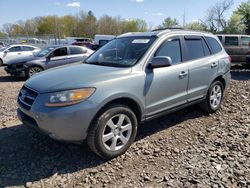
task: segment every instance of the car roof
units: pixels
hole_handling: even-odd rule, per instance
[[[250,35],[236,34],[216,34],[216,36],[236,36],[239,37],[237,36],[246,37],[250,37]]]
[[[160,37],[167,34],[185,34],[200,35],[213,36],[213,34],[211,33],[199,31],[196,31],[184,29],[179,29],[180,28],[176,29],[163,29],[155,30],[148,32],[132,32],[123,34],[117,37],[117,38],[124,37]]]
[[[38,48],[38,47],[32,45],[22,44],[12,44],[8,46],[10,47],[23,46],[31,47]]]

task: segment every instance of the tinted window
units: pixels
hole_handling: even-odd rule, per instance
[[[202,39],[202,43],[204,52],[204,55],[207,56],[211,55],[211,53],[209,49],[209,48],[204,40],[205,39]]]
[[[217,40],[211,37],[206,37],[206,39],[213,53],[215,54],[221,51],[222,51],[222,47],[221,46]]]
[[[13,47],[9,49],[9,52],[20,52],[21,51],[21,47],[19,46],[15,46],[17,47]]]
[[[23,51],[32,51],[36,48],[25,46],[22,47]]]
[[[243,47],[244,46],[248,46],[250,42],[250,37],[241,37]]]
[[[59,56],[63,56],[67,55],[67,48],[65,47],[57,49],[53,52],[53,55],[54,57]]]
[[[174,39],[176,40],[168,41],[160,47],[158,51],[156,52],[155,56],[167,56],[171,57],[173,65],[174,64],[176,64],[182,61],[181,54],[181,48],[179,39]]]
[[[222,36],[217,36],[220,41],[222,41]]]
[[[78,47],[70,47],[70,53],[71,55],[78,54],[84,54],[84,50],[82,48]]]
[[[239,44],[238,37],[227,37],[226,35],[225,40],[225,45],[232,46],[238,46]]]
[[[197,59],[204,57],[205,55],[203,48],[202,40],[200,39],[186,39],[186,43],[188,54],[188,60]]]

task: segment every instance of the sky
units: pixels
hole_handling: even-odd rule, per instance
[[[38,16],[54,15],[61,16],[71,14],[69,15],[74,15],[82,10],[87,11],[92,10],[97,18],[105,14],[112,16],[120,16],[125,19],[136,19],[134,18],[144,19],[148,23],[150,27],[154,27],[162,23],[164,19],[169,16],[178,19],[180,23],[183,23],[183,16],[185,11],[186,23],[204,18],[204,17],[208,8],[218,2],[220,0],[0,0],[0,30],[4,23],[14,23],[21,20],[25,21],[27,19]],[[234,0],[234,4],[226,16],[229,18],[233,11],[238,7],[241,2],[246,2],[246,0]]]

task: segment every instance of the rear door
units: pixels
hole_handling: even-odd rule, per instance
[[[69,47],[69,54],[67,58],[67,64],[79,62],[83,61],[87,56],[86,57],[87,52],[88,51],[83,48],[84,47],[71,46],[73,47]]]
[[[68,48],[66,47],[62,47],[55,49],[50,55],[50,59],[47,59],[46,64],[45,62],[45,67],[46,69],[55,67],[60,66],[67,64]]]
[[[240,53],[241,55],[240,41],[239,43],[240,39],[239,36],[225,36],[224,41],[224,45],[226,52],[230,55],[231,59],[231,61],[235,63],[239,63],[243,61],[242,60]]]
[[[28,46],[22,46],[22,50],[23,56],[27,57],[28,56],[33,56],[33,51],[36,49],[34,47]]]
[[[211,49],[209,47],[206,40],[201,36],[190,36],[186,35],[184,41],[185,39],[186,53],[186,58],[189,71],[188,95],[187,98],[188,98],[188,102],[194,101],[203,98],[206,94],[207,90],[212,81],[216,76],[218,72],[218,63],[219,63],[216,57],[212,55]]]

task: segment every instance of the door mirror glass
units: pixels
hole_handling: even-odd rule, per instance
[[[9,51],[10,50],[5,50],[4,52],[6,55]]]
[[[166,56],[156,56],[158,57],[154,57],[148,67],[152,69],[156,68],[167,67],[172,65],[172,61],[170,57]]]

